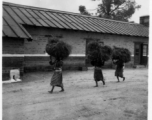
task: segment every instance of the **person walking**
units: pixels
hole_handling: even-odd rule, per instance
[[[103,85],[105,85],[105,82],[102,71],[102,66],[104,65],[104,61],[100,61],[102,62],[97,64],[93,63],[96,61],[92,61],[92,63],[91,64],[95,66],[94,69],[94,78],[96,85],[95,87],[98,87],[98,82],[101,81],[103,82]]]
[[[63,82],[62,72],[62,68],[63,62],[61,60],[57,60],[54,65],[54,73],[51,79],[50,84],[52,87],[51,91],[47,91],[50,93],[53,93],[54,87],[61,87],[61,91],[59,92],[63,92],[64,91]]]
[[[118,82],[120,82],[119,77],[124,79],[122,80],[125,81],[125,78],[123,73],[124,71],[124,62],[123,62],[119,60],[113,60],[113,62],[116,66],[115,76],[117,77]]]

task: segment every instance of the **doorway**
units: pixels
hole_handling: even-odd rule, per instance
[[[148,44],[144,43],[135,43],[134,46],[134,64],[137,65],[147,65],[148,59]]]

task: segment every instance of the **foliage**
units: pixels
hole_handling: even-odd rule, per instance
[[[123,21],[128,21],[129,17],[130,19],[131,17],[135,12],[135,10],[140,8],[141,6],[136,4],[135,0],[102,0],[101,4],[98,5],[97,14],[98,12],[99,17],[110,19],[118,20]],[[95,1],[97,0],[93,0],[91,1]]]
[[[105,61],[109,60],[111,56],[112,52],[112,51],[111,47],[107,46],[105,46],[101,47],[101,51],[100,49],[101,53],[102,59]]]
[[[81,6],[83,5],[79,6],[79,10],[82,15],[90,15],[88,16],[92,15],[86,10],[85,6]]]
[[[60,41],[57,39],[53,39],[49,40],[47,45],[46,46],[46,52],[51,56],[55,57],[55,59],[59,61],[62,60],[66,59],[69,55],[71,51],[71,46],[66,43],[62,41]]]
[[[94,41],[89,43],[88,43],[87,47],[88,53],[87,57],[89,58],[87,59],[90,59],[92,65],[95,66],[101,66],[105,61],[109,60],[112,53],[112,49],[108,46],[101,46],[98,42]]]
[[[112,55],[112,59],[115,60],[119,60],[125,63],[129,62],[131,59],[131,53],[128,49],[124,48],[114,47]]]

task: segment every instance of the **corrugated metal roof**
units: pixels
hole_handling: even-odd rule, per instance
[[[73,30],[86,31],[94,32],[111,34],[126,35],[133,36],[148,37],[149,35],[149,28],[139,24],[118,21],[100,18],[99,17],[87,16],[75,13],[66,12],[41,8],[34,7],[21,5],[4,2],[3,5],[3,36],[19,37],[24,38],[29,38],[31,37],[27,31],[26,31],[22,25],[31,25],[36,26],[51,27],[56,28]]]

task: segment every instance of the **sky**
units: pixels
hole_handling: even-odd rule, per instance
[[[98,8],[97,7],[97,5],[102,1],[100,0],[95,1],[89,0],[3,0],[4,2],[8,2],[15,3],[19,4],[32,6],[46,8],[58,10],[71,12],[78,13],[79,13],[79,10],[78,9],[80,5],[84,5],[88,11],[93,13],[96,12],[91,10]],[[140,16],[149,15],[149,0],[136,0],[136,3],[142,6],[141,7],[138,11],[137,9],[136,11],[129,21],[133,21],[137,23],[139,23],[139,18]]]

